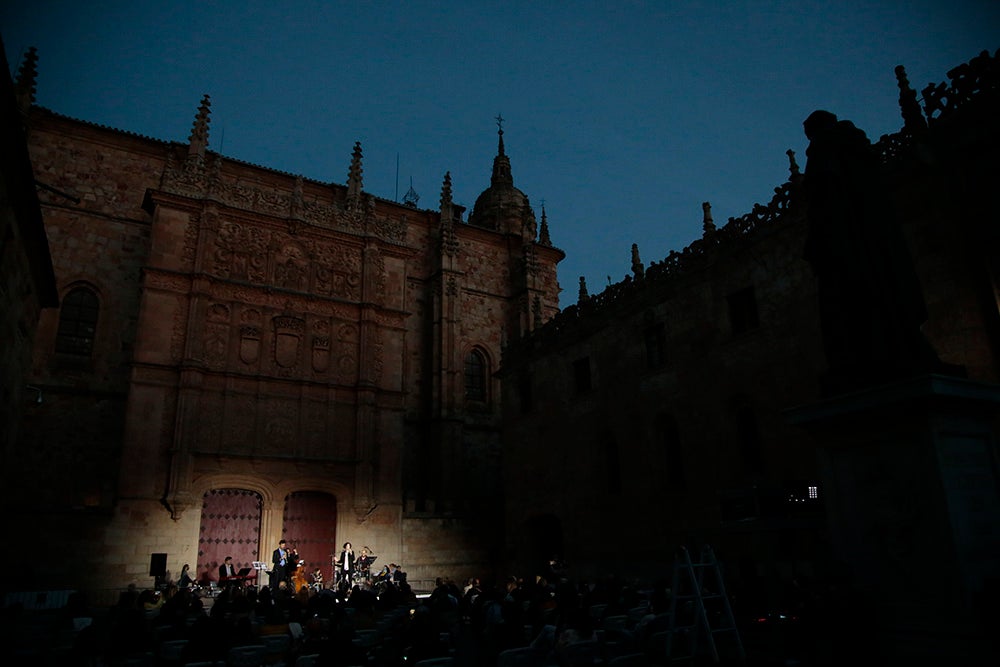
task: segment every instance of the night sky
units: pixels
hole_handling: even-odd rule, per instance
[[[822,107],[854,122],[874,140],[901,127],[894,67],[902,63],[915,90],[946,80],[947,71],[984,51],[1000,49],[1000,3],[992,0],[829,2],[544,2],[320,2],[225,2],[6,1],[0,4],[0,26],[11,67],[16,70],[28,46],[39,48],[37,103],[58,113],[164,140],[186,142],[202,95],[212,97],[211,148],[226,156],[326,182],[345,183],[354,142],[363,143],[365,191],[400,201],[412,182],[422,208],[437,209],[443,175],[450,170],[455,201],[470,208],[487,186],[497,145],[496,115],[504,116],[504,139],[516,186],[528,195],[539,219],[544,201],[553,243],[568,253],[559,268],[563,307],[576,301],[579,276],[585,276],[591,295],[630,273],[631,245],[637,242],[643,262],[657,261],[701,236],[702,201],[711,201],[717,226],[770,200],[774,188],[788,178],[788,148],[805,167],[803,118]]]

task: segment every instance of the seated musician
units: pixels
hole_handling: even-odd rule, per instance
[[[219,582],[220,586],[230,583],[237,573],[233,564],[233,560],[232,556],[228,556],[224,559],[224,563],[219,568]]]
[[[365,579],[370,578],[370,566],[375,561],[376,557],[372,555],[368,547],[366,546],[361,549],[360,557],[356,560],[356,565],[358,572],[362,574]]]

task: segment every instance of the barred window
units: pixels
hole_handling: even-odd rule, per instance
[[[485,402],[487,399],[487,364],[484,355],[478,350],[472,350],[467,356],[465,362],[465,396],[467,400]]]
[[[73,289],[63,297],[60,312],[59,324],[56,339],[56,353],[90,358],[93,350],[94,338],[99,311],[99,304],[97,296],[92,290],[85,287],[78,287]]]

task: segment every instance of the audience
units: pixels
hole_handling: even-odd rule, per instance
[[[564,574],[554,583],[541,574],[527,579],[511,576],[497,582],[471,577],[462,588],[449,578],[439,577],[428,595],[418,598],[405,580],[376,592],[357,586],[343,593],[330,589],[277,590],[235,587],[223,588],[215,598],[201,598],[196,591],[169,587],[161,593],[129,586],[107,610],[90,609],[80,594],[72,597],[60,614],[60,629],[75,638],[51,664],[113,665],[131,657],[146,656],[154,667],[158,648],[168,640],[186,640],[181,662],[225,662],[230,648],[258,644],[271,635],[289,635],[288,647],[280,662],[290,666],[298,656],[316,654],[318,666],[379,665],[401,667],[429,658],[453,656],[457,665],[496,666],[500,652],[514,648],[533,646],[542,664],[557,666],[567,660],[567,646],[592,641],[608,652],[646,652],[652,636],[664,629],[671,590],[663,580],[644,587],[610,577],[599,581],[573,580]],[[629,617],[628,625],[604,629],[606,617]],[[35,656],[54,655],[49,646],[35,646]],[[16,627],[7,609],[7,628]]]

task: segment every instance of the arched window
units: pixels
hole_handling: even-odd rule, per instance
[[[475,349],[470,351],[465,360],[465,368],[464,372],[465,382],[465,394],[466,400],[483,402],[487,402],[487,364],[485,356],[480,350]]]
[[[99,310],[99,304],[97,296],[92,290],[85,287],[76,287],[67,293],[62,300],[55,348],[57,353],[83,357],[91,357]]]

